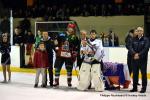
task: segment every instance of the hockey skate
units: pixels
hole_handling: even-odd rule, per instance
[[[57,78],[56,77],[55,82],[53,85],[54,88],[58,88],[59,86],[59,78]]]

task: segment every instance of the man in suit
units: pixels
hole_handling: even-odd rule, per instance
[[[129,47],[129,52],[131,53],[132,57],[133,74],[133,89],[129,91],[132,92],[136,92],[138,91],[137,87],[138,83],[139,69],[141,70],[142,78],[142,88],[140,92],[140,93],[144,93],[146,92],[147,84],[147,64],[148,56],[149,46],[149,42],[148,38],[144,36],[144,31],[142,27],[138,27],[137,30],[138,31],[137,34],[134,35],[138,35],[133,38]]]

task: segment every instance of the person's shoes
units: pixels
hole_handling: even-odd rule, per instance
[[[53,86],[54,88],[58,88],[59,87],[59,83],[54,83]]]
[[[127,80],[126,80],[123,86],[124,89],[127,89],[128,88],[130,83],[132,82]]]
[[[130,89],[130,92],[135,92],[139,91],[135,88],[134,87],[131,91]]]
[[[138,83],[137,86],[138,84],[138,86],[142,84]]]
[[[121,90],[119,89],[122,87],[119,86],[115,87],[117,90]]]
[[[56,81],[55,82],[53,85],[53,87],[59,87],[59,83],[60,82]]]
[[[53,83],[49,82],[51,88],[52,86],[53,88]]]
[[[11,80],[9,78],[8,83],[11,83]]]
[[[145,93],[147,91],[145,90],[141,90],[140,93]]]
[[[67,78],[68,87],[72,87],[71,80],[72,82],[72,78]]]
[[[91,89],[91,82],[88,88],[89,89]]]
[[[54,82],[53,87],[57,88],[58,86],[59,88],[59,78],[55,78],[55,84]]]
[[[36,84],[35,83],[34,88],[37,88],[38,86],[38,84]]]
[[[145,93],[146,92],[146,88],[142,88],[140,92],[141,93]]]
[[[68,87],[72,87],[72,84],[70,83],[69,82]]]
[[[44,84],[41,85],[42,88],[46,88],[46,85]]]
[[[110,87],[105,88],[105,90],[116,90],[116,87],[112,86]]]
[[[7,83],[7,81],[5,80],[0,83]]]

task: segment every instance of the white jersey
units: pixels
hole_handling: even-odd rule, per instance
[[[87,45],[85,42],[84,46],[81,46],[81,53],[83,53],[82,57],[83,55],[84,57],[84,61],[81,66],[79,73],[79,83],[77,87],[78,90],[87,90],[91,82],[92,81],[93,81],[95,89],[95,91],[103,91],[104,89],[104,85],[103,81],[101,77],[101,65],[99,64],[93,64],[92,67],[89,63],[93,62],[92,61],[91,57],[92,58],[93,58],[100,62],[104,55],[102,43],[102,41],[98,39],[93,40],[95,41],[90,41],[90,38],[87,42]]]
[[[87,44],[87,45],[83,47],[82,45],[80,50],[83,51],[87,52],[85,53],[87,54],[81,54],[81,56],[84,56],[84,62],[91,62],[91,58],[93,58],[97,60],[97,61],[101,61],[104,56],[104,52],[103,48],[102,41],[98,39],[93,40],[95,41],[90,41],[90,39],[88,39]]]

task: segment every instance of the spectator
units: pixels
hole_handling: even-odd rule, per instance
[[[104,38],[102,39],[103,45],[103,46],[108,47],[109,45],[109,39],[107,34],[105,32],[104,34]]]
[[[54,1],[52,1],[54,2],[45,0],[38,3],[36,3],[32,6],[34,7],[28,7],[23,9],[19,9],[13,8],[15,18],[16,17],[22,17],[26,16],[31,17],[42,17],[47,15],[48,17],[52,17],[53,20],[56,20],[56,12],[61,12],[58,10],[63,9],[64,14],[65,13],[67,12],[68,13],[64,15],[75,16],[102,16],[123,15],[121,14],[128,15],[143,15],[144,13],[143,6],[143,2],[138,0],[133,2],[128,2],[117,4],[118,3],[113,3],[112,0],[106,0],[93,2],[89,0],[88,1],[86,0],[83,1],[79,0],[75,1],[69,0],[71,1],[64,0],[60,2],[60,0]],[[68,16],[67,18],[69,18]]]
[[[110,30],[108,35],[109,45],[109,46],[113,46],[113,38],[114,40],[113,36],[112,32],[113,34],[112,30]]]
[[[1,22],[1,26],[0,24],[1,28],[0,26],[1,29],[0,29],[2,33],[10,33],[10,22],[7,16],[5,16]]]
[[[28,31],[26,37],[26,42],[25,40],[26,46],[26,55],[31,55],[31,51],[34,43],[35,41],[34,40],[34,36],[31,31]]]
[[[36,35],[35,42],[35,48],[38,48],[38,44],[40,43],[42,36],[41,32],[42,31],[38,30]]]
[[[102,10],[101,13],[102,11],[101,15],[104,16],[106,15],[106,5],[104,4],[102,4],[101,9]]]
[[[25,50],[24,43],[24,39],[22,35],[21,34],[21,29],[18,27],[16,27],[14,33],[15,31],[13,38],[13,43],[15,46],[19,46],[20,48],[20,63],[21,65],[19,66],[24,67],[25,63],[25,55],[24,54]]]
[[[31,25],[30,21],[26,16],[20,23],[20,27],[22,31],[23,35],[26,34],[30,29],[31,31]]]
[[[114,32],[114,46],[117,47],[119,46],[119,38]]]
[[[4,32],[6,33],[2,33],[0,37],[0,39],[2,39],[3,36],[6,36],[8,40],[10,40],[10,36],[8,32]],[[1,40],[0,41],[1,43]]]
[[[24,40],[22,35],[19,33],[21,33],[21,29],[18,27],[17,26],[14,30],[14,35],[13,40],[14,38],[13,43],[13,44],[17,46],[22,45],[23,45],[23,41],[24,43],[23,39]]]
[[[64,12],[64,11],[61,7],[56,13],[56,20],[60,21],[59,20],[61,21],[64,20],[65,17]]]

